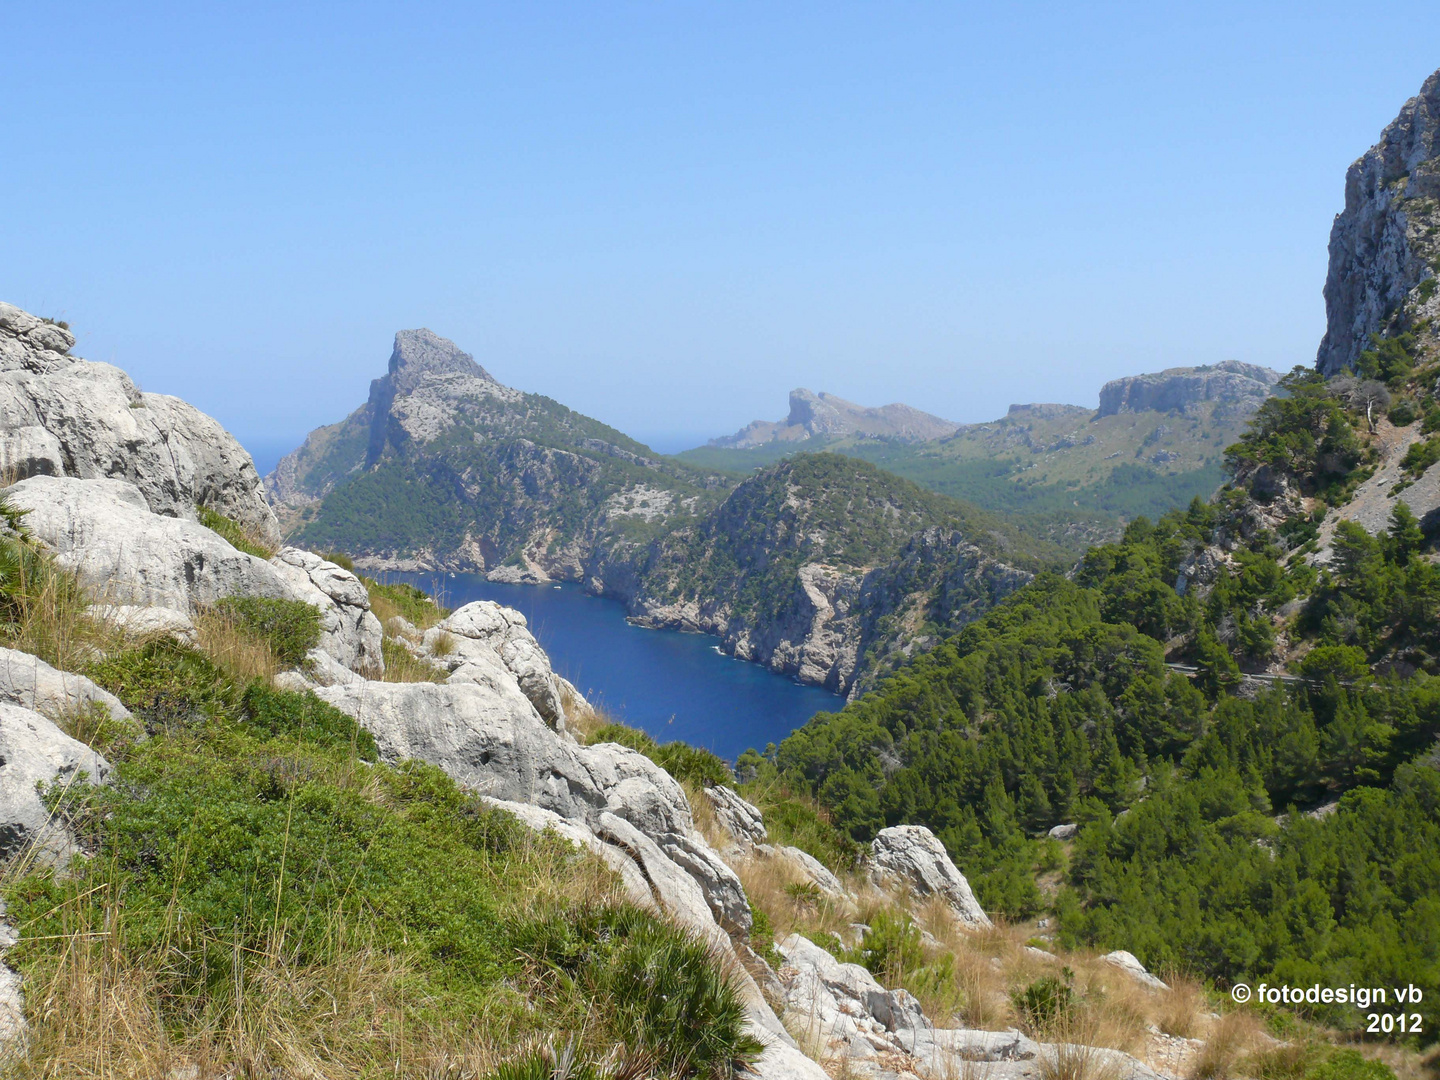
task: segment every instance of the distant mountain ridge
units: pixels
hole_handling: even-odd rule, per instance
[[[1076,546],[1116,535],[1124,521],[1139,515],[1155,517],[1198,496],[1206,499],[1223,481],[1222,451],[1241,434],[1260,403],[1273,391],[1280,373],[1234,360],[1210,365],[1180,367],[1113,380],[1100,389],[1098,409],[1055,403],[1015,404],[997,421],[962,425],[938,420],[933,438],[919,438],[916,426],[903,437],[895,429],[862,431],[857,423],[838,430],[792,422],[777,426],[756,422],[738,434],[677,455],[696,467],[741,473],[771,464],[794,452],[824,450],[862,458],[930,489],[992,511],[1027,515],[1025,526],[1038,535]],[[792,420],[797,419],[797,391],[792,396]]]
[[[850,436],[889,438],[907,442],[923,442],[941,438],[954,433],[960,425],[904,404],[896,403],[873,408],[861,406],[825,392],[816,394],[802,387],[790,392],[788,418],[779,422],[754,421],[734,435],[711,440],[708,445],[720,448],[745,449],[773,442],[795,442],[815,438],[836,438]]]
[[[505,387],[455,344],[424,329],[397,332],[386,374],[372,382],[368,400],[343,421],[317,429],[267,477],[267,491],[289,534],[318,550],[344,550],[367,569],[436,569],[482,572],[493,580],[520,583],[568,580],[624,602],[636,622],[717,634],[728,652],[839,692],[981,613],[1041,565],[1062,565],[1064,550],[1029,538],[1002,522],[852,458],[816,454],[775,467],[746,482],[661,455],[611,428],[547,398]],[[819,432],[854,428],[918,435],[955,426],[903,407],[868,411],[826,395],[812,395],[792,411]]]

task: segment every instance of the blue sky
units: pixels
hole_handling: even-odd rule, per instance
[[[898,399],[961,421],[991,419],[1016,400],[1092,403],[1103,380],[1142,370],[1235,358],[1284,368],[1312,361],[1322,331],[1327,231],[1343,200],[1343,173],[1440,62],[1440,4],[1400,1],[1370,15],[1352,3],[1159,5],[763,4],[143,5],[4,4],[6,151],[0,174],[0,298],[74,324],[81,355],[122,365],[145,389],[179,394],[218,417],[265,461],[360,403],[387,359],[394,330],[425,325],[457,341],[506,383],[549,395],[668,450],[784,413],[786,391],[801,384],[873,405]]]

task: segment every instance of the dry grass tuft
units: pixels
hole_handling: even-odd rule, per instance
[[[11,622],[6,628],[6,646],[35,655],[60,670],[79,670],[115,643],[116,631],[92,615],[89,599],[79,585],[73,573],[60,567],[46,554],[34,552],[16,562],[14,587],[10,594]]]
[[[1226,1080],[1234,1074],[1238,1062],[1256,1042],[1260,1029],[1260,1023],[1252,1013],[1241,1011],[1225,1013],[1219,1021],[1213,1023],[1198,1056],[1194,1060],[1190,1073],[1190,1080]]]
[[[1171,992],[1159,994],[1154,1022],[1164,1034],[1181,1038],[1197,1038],[1205,1025],[1209,1008],[1203,987],[1193,978],[1171,973],[1166,976],[1166,981],[1171,987]]]
[[[430,682],[441,683],[446,681],[448,673],[434,664],[414,655],[400,642],[387,636],[382,641],[382,650],[385,666],[381,681],[400,683]]]
[[[1063,1036],[1039,1054],[1038,1063],[1041,1080],[1119,1080],[1120,1071],[1110,1054],[1088,1041],[1093,1037],[1080,1032]]]
[[[211,609],[200,613],[194,620],[197,633],[197,644],[225,673],[242,684],[256,678],[271,681],[282,666],[266,641],[243,626],[231,615],[221,610]]]

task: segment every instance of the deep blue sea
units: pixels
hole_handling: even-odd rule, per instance
[[[839,711],[844,699],[820,689],[801,685],[757,665],[720,654],[713,636],[639,628],[627,622],[620,602],[588,595],[577,585],[537,586],[494,584],[477,575],[385,574],[383,579],[410,581],[454,608],[479,599],[492,600],[523,612],[531,630],[551,658],[554,669],[612,715],[663,742],[677,739],[706,748],[732,761],[743,750],[779,741],[818,711]]]

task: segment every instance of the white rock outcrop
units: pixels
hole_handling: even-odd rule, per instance
[[[138,487],[123,480],[35,476],[9,487],[11,504],[26,511],[25,524],[32,534],[55,554],[58,564],[74,571],[94,601],[114,612],[123,625],[164,627],[180,633],[193,615],[222,599],[234,596],[302,600],[320,609],[323,633],[315,670],[328,682],[383,670],[379,622],[369,610],[368,594],[355,575],[308,552],[286,549],[271,562],[233,548],[225,539],[198,522],[152,513]]]
[[[498,669],[519,685],[520,690],[550,726],[562,731],[565,727],[565,703],[567,696],[582,703],[584,699],[552,671],[549,658],[530,632],[524,615],[491,601],[477,601],[463,606],[423,633],[420,654],[449,672],[449,683],[473,682],[492,686]]]
[[[31,851],[46,861],[63,861],[74,849],[73,841],[43,802],[36,785],[69,785],[84,775],[92,784],[107,781],[111,767],[102,756],[71,737],[38,712],[9,703],[0,703],[0,861]]]
[[[910,1075],[937,1078],[979,1074],[997,1080],[1038,1080],[1055,1073],[1056,1059],[1075,1048],[1039,1043],[1014,1028],[1001,1031],[938,1027],[924,1013],[918,1001],[904,989],[885,990],[864,967],[840,962],[822,947],[794,933],[777,946],[784,959],[779,974],[784,994],[784,1020],[822,1060],[843,1073],[868,1080],[893,1080]],[[1156,1071],[1130,1055],[1104,1048],[1079,1048],[1078,1055],[1115,1080],[1161,1080]]]
[[[132,716],[119,699],[82,675],[58,670],[32,654],[0,647],[0,700],[39,713],[52,721],[73,715],[96,706],[104,707],[112,719],[127,720]]]
[[[768,836],[761,812],[731,788],[722,786],[706,787],[704,793],[710,805],[717,823],[730,840],[726,853],[739,857],[749,853],[755,845],[764,844]]]
[[[971,929],[989,928],[992,923],[977,901],[967,880],[950,859],[943,845],[928,828],[918,825],[902,825],[883,829],[872,842],[870,857],[871,877],[879,885],[899,885],[922,897],[937,895],[943,899],[960,923]]]
[[[0,303],[0,472],[21,477],[41,475],[87,479],[120,479],[136,485],[149,509],[160,514],[193,519],[202,505],[228,516],[272,543],[280,539],[277,522],[264,497],[263,484],[248,453],[213,419],[176,397],[140,392],[125,373],[112,365],[91,362],[68,355],[76,340],[68,331],[5,303]]]
[[[1117,950],[1099,957],[1101,960],[1116,967],[1138,982],[1156,989],[1170,990],[1169,986],[1157,977],[1149,973],[1137,958],[1130,952],[1123,950]]]
[[[286,584],[290,598],[303,600],[321,611],[322,639],[317,649],[331,658],[348,672],[377,674],[384,669],[382,650],[383,630],[377,617],[371,612],[368,591],[353,573],[311,552],[286,546],[269,562]]]

